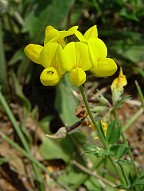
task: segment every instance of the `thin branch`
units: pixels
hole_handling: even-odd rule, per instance
[[[112,187],[116,187],[116,185],[112,183],[100,176],[95,173],[97,172],[92,172],[88,169],[77,162],[76,161],[72,161],[72,164],[78,168],[82,171],[89,175],[94,177],[97,178],[103,187],[106,188],[106,186],[102,183],[104,183]]]

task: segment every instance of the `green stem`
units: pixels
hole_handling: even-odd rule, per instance
[[[125,181],[125,177],[123,177],[121,173],[120,173],[118,168],[117,167],[117,166],[113,160],[111,156],[108,156],[108,157],[116,172],[119,177],[120,177],[121,181],[121,182],[125,184],[126,180]]]
[[[131,117],[130,121],[129,119],[128,121],[122,129],[123,132],[127,130],[137,119],[143,112],[144,110],[142,107]]]
[[[82,97],[83,97],[83,100],[86,107],[88,114],[93,124],[97,130],[99,139],[102,141],[104,148],[105,149],[107,149],[107,145],[105,139],[104,139],[100,129],[99,129],[97,124],[96,123],[94,118],[91,112],[87,99],[86,95],[82,86],[79,87]],[[115,169],[115,170],[121,179],[122,182],[125,183],[124,179],[120,172],[119,171],[119,170],[116,165],[111,156],[108,156],[108,157],[112,164]]]
[[[124,180],[126,185],[127,185],[128,187],[129,183],[126,176],[123,168],[121,164],[119,163],[117,163],[119,166],[121,170],[123,176],[123,180]]]
[[[138,176],[138,173],[135,163],[131,150],[128,150],[128,153],[134,166],[134,170],[136,175]],[[122,130],[121,134],[124,142],[128,142],[127,141],[123,132]]]
[[[22,132],[19,127],[15,118],[6,101],[4,97],[0,91],[0,101],[8,116],[12,124],[14,129],[18,135],[23,145],[23,146],[26,151],[28,156],[31,156],[31,153],[29,147],[25,138]],[[38,183],[39,189],[40,191],[44,191],[43,183],[41,173],[40,173],[38,168],[32,163],[32,165],[35,175],[36,179]]]
[[[144,110],[144,96],[140,87],[137,81],[135,81],[136,87],[140,98],[142,103],[143,108]]]
[[[105,140],[101,131],[98,127],[98,125],[97,125],[95,120],[91,112],[87,99],[86,95],[82,86],[79,87],[82,97],[83,97],[83,99],[84,103],[87,110],[89,116],[93,124],[97,130],[99,139],[102,141],[104,148],[108,147],[106,145],[106,144]]]
[[[2,90],[5,94],[8,90],[8,86],[7,73],[6,63],[4,49],[3,37],[2,28],[2,22],[0,22],[0,83],[2,87]]]
[[[0,133],[1,137],[7,142],[11,145],[17,150],[20,152],[33,163],[44,172],[48,174],[56,183],[66,190],[69,191],[69,188],[68,188],[56,179],[51,172],[48,171],[46,167],[45,169],[45,166],[44,166],[39,162],[31,155],[28,155],[26,151],[13,141],[7,136],[5,135],[1,132]]]

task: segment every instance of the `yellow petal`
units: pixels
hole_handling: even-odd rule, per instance
[[[45,86],[53,86],[57,84],[59,82],[60,78],[58,75],[57,71],[52,67],[48,68],[47,68],[43,70],[40,76],[41,83]]]
[[[91,62],[89,54],[88,47],[85,43],[79,42],[70,42],[72,43],[68,43],[64,49],[65,53],[68,57],[69,59],[69,63],[72,67],[73,68],[77,67],[81,68],[85,71],[90,69],[92,65],[91,66]]]
[[[114,80],[112,83],[111,87],[112,91],[116,91],[114,90],[122,92],[123,91],[123,87],[127,85],[127,81],[126,77],[123,73],[122,68],[120,68],[119,76],[115,79]]]
[[[98,33],[96,25],[93,26],[87,30],[84,34],[84,37],[87,39],[93,38],[97,38],[98,37]]]
[[[98,59],[102,58],[106,58],[107,54],[107,48],[105,44],[101,39],[97,38],[92,38],[88,40],[88,44],[90,53],[92,58],[93,64],[94,66],[95,64],[95,60]]]
[[[40,56],[41,64],[46,68],[50,67],[54,67],[57,70],[58,74],[63,74],[67,71],[70,71],[72,67],[71,66],[69,63],[69,57],[65,54],[64,50],[61,46],[60,44],[56,43],[47,43],[47,45],[45,46],[41,52]]]
[[[78,26],[75,26],[71,27],[68,31],[64,30],[65,31],[59,31],[60,33],[60,37],[63,38],[64,38],[71,35],[75,34],[78,28]]]
[[[77,32],[78,26],[74,26],[69,29],[68,31],[64,30],[63,31],[59,31],[51,26],[48,26],[45,31],[45,36],[44,45],[45,45],[49,42],[56,42],[60,43],[60,44],[63,48],[66,44],[64,38],[71,35],[75,34],[76,30]]]
[[[127,81],[126,77],[123,73],[122,67],[120,67],[119,77],[120,79],[119,80],[122,85],[125,86],[127,85]]]
[[[97,63],[97,66],[96,67],[92,67],[91,71],[95,76],[100,77],[105,77],[113,75],[116,71],[117,70],[117,66],[113,59],[109,58],[101,58],[103,59],[99,59]]]
[[[49,42],[53,42],[54,41],[58,38],[60,37],[60,32],[51,26],[47,26],[45,32],[44,46]]]
[[[35,44],[31,44],[27,45],[24,49],[24,53],[25,51],[26,56],[34,62],[40,64],[40,62],[39,57],[41,52],[43,48],[42,46]]]
[[[43,49],[41,52],[40,56],[41,64],[46,68],[53,66],[55,64],[54,60],[56,53],[57,49],[59,45],[58,43],[47,43],[47,44]]]
[[[77,68],[72,69],[70,73],[70,79],[73,84],[77,86],[79,86],[83,84],[86,80],[86,74],[82,68],[81,68],[75,67]]]
[[[80,40],[79,41],[83,42],[87,42],[87,40],[81,32],[77,31],[75,33],[76,37]]]

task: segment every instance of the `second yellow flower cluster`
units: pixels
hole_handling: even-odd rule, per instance
[[[113,59],[107,57],[107,48],[105,44],[102,40],[98,38],[98,34],[96,26],[94,25],[85,32],[84,35],[79,31],[77,26],[72,27],[66,31],[59,31],[52,27],[53,26],[48,26],[45,31],[44,47],[40,45],[34,44],[30,44],[26,46],[24,50],[27,57],[37,64],[41,64],[45,69],[43,71],[40,76],[41,83],[45,86],[52,86],[58,84],[63,75],[67,72],[69,72],[71,81],[74,85],[79,86],[83,84],[86,80],[86,71],[90,71],[97,77],[105,77],[113,75],[117,71],[117,66]],[[67,43],[66,41],[67,37],[71,35],[75,35],[78,41],[74,41]]]

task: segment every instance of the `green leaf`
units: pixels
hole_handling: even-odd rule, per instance
[[[120,108],[122,103],[125,102],[125,101],[130,99],[132,97],[128,95],[129,96],[124,96],[114,104],[114,108]]]
[[[125,185],[121,184],[115,187],[119,189],[124,189],[129,190],[130,189],[130,185]]]
[[[121,144],[121,145],[118,149],[116,157],[118,159],[122,158],[128,151],[130,148],[128,145],[128,142],[127,142],[123,144]]]
[[[25,57],[24,50],[22,49],[18,49],[15,53],[11,59],[8,64],[10,65],[14,65],[15,64],[19,61],[23,59]]]
[[[71,159],[74,147],[72,142],[67,138],[58,140],[54,140],[46,137],[44,137],[42,141],[42,143],[40,147],[39,151],[43,158],[47,160],[57,159],[61,159],[67,163]]]
[[[66,75],[64,79],[57,87],[56,92],[55,107],[57,110],[63,123],[68,125],[69,127],[72,123],[73,124],[78,120],[76,116],[75,115],[75,110],[78,104],[78,101],[74,96],[72,91],[76,88],[75,87],[70,81],[67,75]]]
[[[138,185],[144,185],[144,173],[143,171],[139,177],[134,180],[136,181],[133,181],[132,187],[134,187]]]
[[[133,165],[134,163],[130,161],[122,159],[118,160],[118,163],[122,165]]]
[[[119,137],[120,139],[121,129],[121,122],[118,122],[118,120],[116,119],[111,123],[109,124],[108,129],[106,135],[106,139],[108,143],[113,144],[117,141],[118,141]],[[114,126],[116,126],[116,122],[117,123],[117,127]]]
[[[117,141],[119,140],[121,133],[121,127],[122,123],[120,122],[118,122],[118,124],[116,128],[114,128],[114,129],[111,140],[110,141],[111,144],[113,144]]]
[[[65,185],[69,186],[70,190],[73,191],[78,189],[80,185],[81,181],[81,179],[82,181],[85,176],[86,178],[86,174],[76,167],[71,165],[68,165],[61,175],[59,177],[58,175],[58,180],[64,184]]]
[[[3,92],[6,93],[8,90],[8,82],[7,73],[7,69],[5,55],[4,46],[3,39],[2,24],[0,21],[0,86],[3,86],[1,87]]]
[[[31,11],[30,13],[26,18],[23,28],[22,32],[29,32],[30,34],[31,39],[33,43],[38,42],[40,42],[41,39],[43,39],[45,29],[47,25],[51,25],[54,27],[59,28],[58,26],[62,25],[70,10],[74,2],[74,0],[61,1],[61,3],[59,3],[59,0],[52,0],[54,1],[49,1],[47,2],[43,1],[39,1],[39,3],[37,3],[37,7],[36,9]]]
[[[9,159],[5,157],[0,157],[0,165],[1,165],[8,162],[10,159]]]
[[[45,117],[39,122],[39,125],[43,130],[45,133],[50,133],[49,129],[50,125],[50,123],[54,117],[54,115],[49,115]]]
[[[17,78],[16,77],[14,73],[12,73],[12,77],[15,90],[16,94],[20,99],[21,97],[22,102],[23,100],[24,105],[29,112],[31,109],[31,103],[30,102],[23,93],[22,88],[22,87],[19,83]]]
[[[104,139],[105,139],[105,136],[102,125],[100,118],[98,120],[98,128],[99,128]]]
[[[108,143],[111,139],[114,128],[117,122],[117,119],[116,119],[112,121],[108,126],[106,134],[106,140]]]
[[[144,185],[144,180],[137,180],[137,182],[136,180],[132,186],[133,187],[137,186],[138,185]]]

